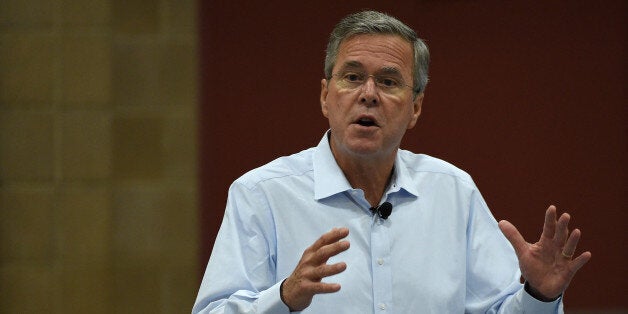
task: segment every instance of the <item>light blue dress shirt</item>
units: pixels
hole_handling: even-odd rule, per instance
[[[293,155],[277,159],[240,177],[230,187],[225,214],[192,313],[289,313],[288,307],[280,300],[280,284],[295,268],[305,249],[333,227],[348,227],[350,248],[330,259],[328,263],[345,262],[348,266],[344,272],[324,279],[342,285],[338,293],[314,295],[312,303],[303,313],[562,313],[562,297],[553,302],[540,302],[525,292],[521,283],[517,259],[512,247],[502,234],[480,193],[468,174],[446,162],[426,155],[419,155],[403,150],[398,151],[391,181],[380,203],[387,201],[393,205],[392,214],[385,221],[372,213],[362,190],[352,188],[334,159],[326,134],[318,146]]]

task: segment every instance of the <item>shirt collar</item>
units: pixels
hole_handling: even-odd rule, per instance
[[[315,186],[314,191],[314,198],[318,200],[353,189],[335,160],[329,144],[329,131],[327,131],[319,143],[315,151],[313,163],[314,177]],[[401,151],[397,152],[393,175],[389,186],[385,194],[397,192],[402,189],[415,196],[418,196],[417,185],[412,183],[411,177],[400,155]]]
[[[402,155],[404,151],[398,150],[396,155],[395,164],[393,175],[390,185],[386,193],[388,194],[399,191],[401,189],[402,189],[416,197],[419,195],[418,190],[417,184],[413,181],[412,177],[409,172],[407,166],[403,160]]]
[[[343,172],[338,165],[334,157],[329,144],[329,131],[327,131],[316,148],[313,162],[314,178],[315,183],[314,198],[318,200],[352,189]]]

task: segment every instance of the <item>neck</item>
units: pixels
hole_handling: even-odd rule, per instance
[[[353,188],[364,190],[365,197],[371,206],[378,206],[392,175],[396,151],[392,154],[382,159],[375,159],[371,157],[360,158],[342,157],[331,149],[339,166],[342,170],[345,176]]]

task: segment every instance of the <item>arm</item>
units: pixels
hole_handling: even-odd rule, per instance
[[[336,292],[341,288],[337,283],[321,283],[322,278],[343,272],[346,267],[344,263],[326,265],[329,258],[349,248],[349,241],[340,241],[347,236],[349,232],[347,228],[334,229],[324,234],[306,250],[292,274],[282,282],[282,278],[277,278],[276,263],[276,240],[275,229],[269,208],[263,200],[263,196],[258,190],[251,190],[239,184],[234,183],[230,190],[228,203],[224,218],[192,313],[287,313],[291,310],[301,310],[308,306],[315,294]]]
[[[274,228],[269,209],[263,202],[263,196],[259,191],[250,189],[240,182],[236,181],[231,187],[223,221],[219,231],[192,313],[236,313],[247,312],[254,313],[259,312],[288,313],[288,308],[282,303],[280,299],[275,267],[276,258]]]

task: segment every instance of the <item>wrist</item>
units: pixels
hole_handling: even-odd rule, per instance
[[[280,287],[280,298],[283,303],[287,306],[290,312],[293,312],[293,309],[289,306],[284,297],[284,284],[287,279],[284,279],[281,284]]]
[[[538,300],[544,302],[552,302],[556,300],[562,295],[559,294],[558,296],[551,298],[553,297],[548,297],[542,294],[536,289],[534,288],[526,281],[524,284],[524,289],[529,295]]]

